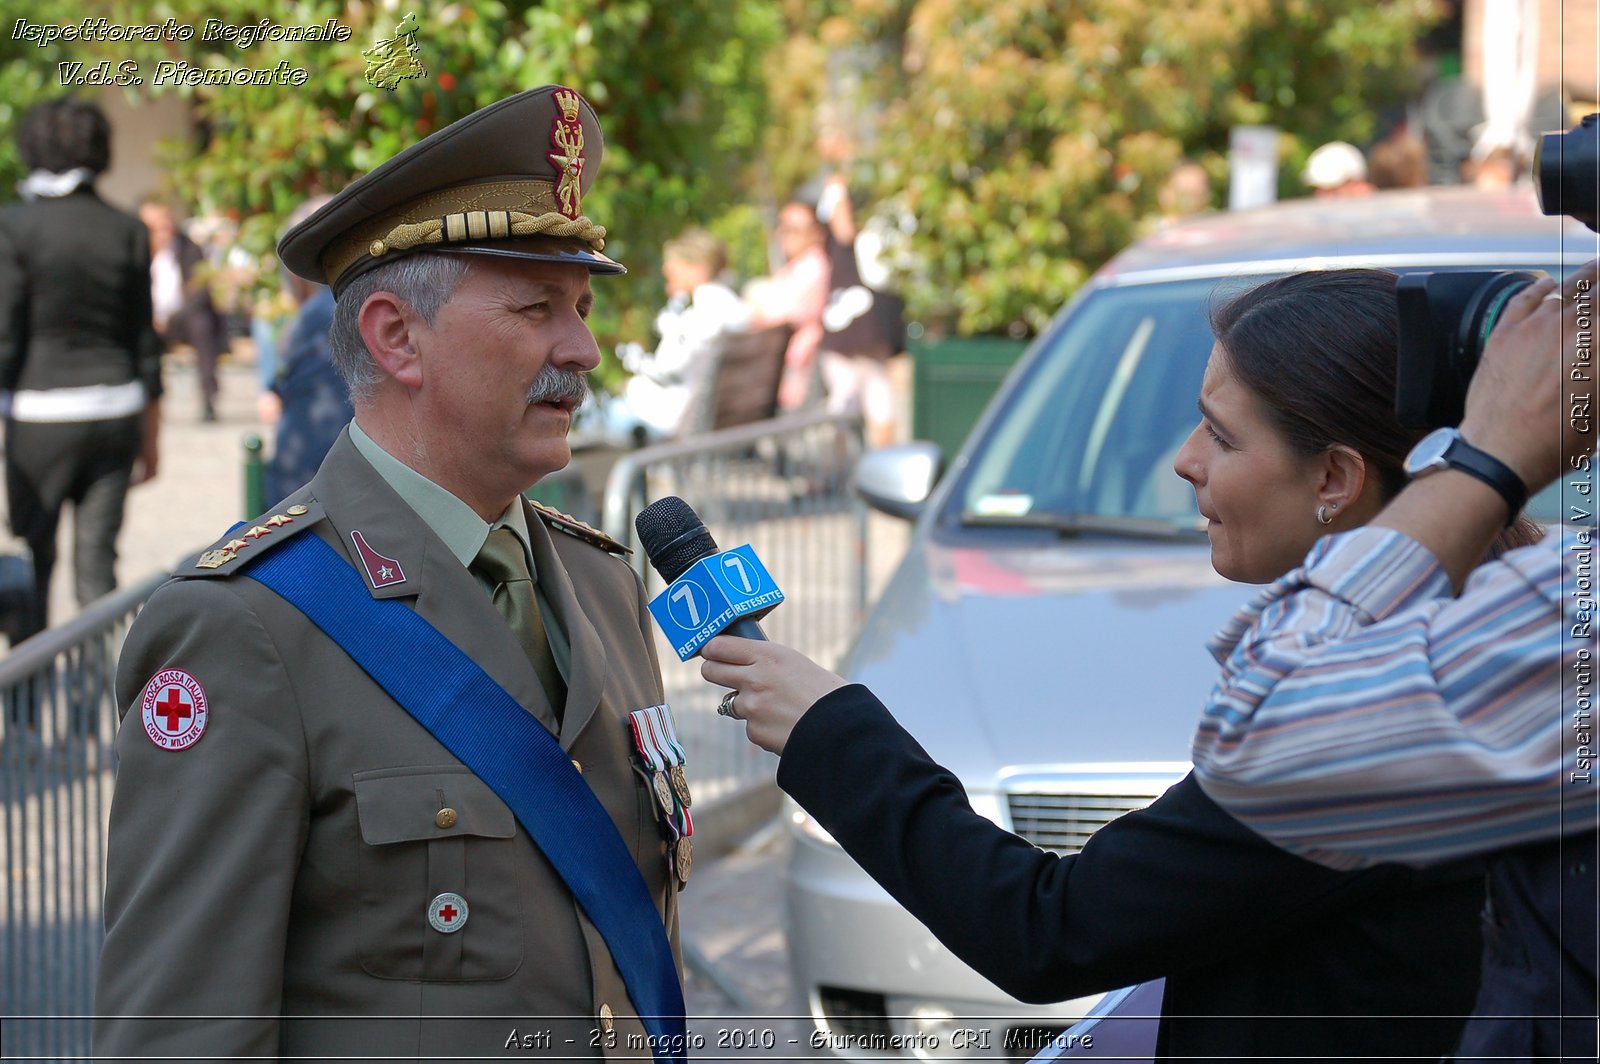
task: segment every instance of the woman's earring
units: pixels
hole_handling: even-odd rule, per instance
[[[1316,515],[1317,521],[1324,526],[1331,525],[1333,519],[1330,515],[1330,509],[1336,509],[1336,506],[1321,505],[1317,508]]]

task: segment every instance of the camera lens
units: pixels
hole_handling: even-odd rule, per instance
[[[1544,134],[1537,145],[1533,166],[1536,193],[1542,212],[1549,215],[1564,214],[1581,221],[1591,229],[1600,229],[1600,212],[1597,208],[1596,188],[1600,186],[1600,114],[1590,114],[1568,132]]]
[[[1467,387],[1489,337],[1510,299],[1539,276],[1525,271],[1469,272],[1414,274],[1401,277],[1397,285],[1399,320],[1396,411],[1402,423],[1415,427],[1432,428],[1457,425],[1463,415]]]
[[[1510,299],[1535,281],[1535,275],[1521,272],[1505,272],[1492,275],[1472,291],[1460,315],[1461,334],[1458,339],[1463,380],[1469,379],[1476,368],[1488,339]]]

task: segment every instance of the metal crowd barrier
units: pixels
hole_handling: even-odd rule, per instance
[[[860,419],[819,413],[788,416],[629,452],[614,464],[604,494],[601,518],[604,531],[635,549],[633,561],[652,597],[663,589],[663,582],[647,562],[633,527],[633,515],[662,496],[677,495],[694,508],[723,550],[749,543],[788,596],[761,624],[772,639],[791,645],[825,665],[834,666],[858,630],[869,598],[870,566],[867,510],[848,490],[849,474],[863,447]],[[658,631],[657,643],[667,697],[685,745],[698,806],[739,802],[749,790],[771,787],[776,761],[748,743],[743,730],[715,713],[723,691],[701,680],[697,658],[683,664]]]
[[[101,599],[70,621],[25,640],[0,661],[0,813],[3,817],[4,879],[0,893],[0,1016],[4,1017],[5,1054],[55,1057],[88,1052],[94,975],[103,938],[102,901],[107,821],[115,768],[112,742],[117,723],[114,683],[117,656],[130,621],[166,575],[160,574]]]
[[[5,869],[0,891],[0,1007],[5,1056],[69,1058],[88,1053],[95,972],[103,935],[102,908],[106,830],[115,766],[112,740],[117,726],[114,684],[117,657],[130,620],[165,577],[164,573],[104,598],[72,620],[29,639],[0,660],[0,801],[3,805]],[[634,561],[653,595],[662,585],[638,546],[632,525],[634,513],[663,495],[678,494],[697,510],[723,548],[750,542],[790,598],[762,623],[771,636],[833,666],[858,629],[868,598],[904,545],[903,523],[890,521],[872,531],[889,550],[868,556],[869,518],[845,487],[863,444],[859,420],[815,414],[790,417],[626,453],[613,465],[603,497],[605,530],[636,549]],[[688,754],[697,814],[734,810],[758,788],[770,792],[776,761],[746,742],[743,730],[714,713],[721,692],[700,680],[697,662],[681,663],[658,635],[664,681]]]

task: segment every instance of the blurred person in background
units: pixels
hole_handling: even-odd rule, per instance
[[[1209,175],[1202,165],[1185,159],[1175,166],[1167,175],[1156,190],[1156,210],[1140,220],[1137,230],[1141,237],[1211,212],[1212,187]]]
[[[1302,180],[1318,198],[1364,196],[1376,190],[1368,180],[1367,162],[1360,150],[1347,142],[1335,141],[1323,145],[1312,152],[1302,173]]]
[[[1461,174],[1463,183],[1480,189],[1496,191],[1510,189],[1517,181],[1517,174],[1526,172],[1527,166],[1520,161],[1513,149],[1502,146],[1487,150],[1480,155],[1476,152],[1462,163]]]
[[[779,404],[781,411],[796,411],[815,398],[819,387],[817,352],[824,333],[822,317],[829,298],[831,279],[827,231],[811,202],[793,198],[780,209],[775,236],[784,261],[770,276],[754,280],[745,288],[744,299],[749,314],[748,327],[754,330],[786,325],[793,330],[785,355],[785,364],[779,392]]]
[[[1152,804],[1097,829],[1079,853],[1063,856],[1042,850],[974,812],[955,776],[936,764],[872,694],[778,644],[718,636],[702,649],[704,678],[734,690],[725,703],[755,744],[781,755],[776,780],[850,855],[959,957],[1008,993],[1029,1002],[1056,1001],[1165,977],[1157,1050],[1161,1059],[1436,1058],[1452,1049],[1476,992],[1483,882],[1477,861],[1420,872],[1391,865],[1343,873],[1285,854],[1218,807],[1189,774]],[[1214,347],[1198,400],[1202,419],[1176,456],[1175,471],[1193,486],[1219,575],[1248,583],[1270,582],[1291,569],[1323,534],[1361,526],[1404,486],[1403,458],[1423,433],[1400,425],[1393,412],[1398,325],[1395,275],[1374,269],[1294,274],[1245,291],[1213,311]],[[1529,543],[1537,530],[1524,518],[1501,545]]]
[[[152,328],[150,247],[146,229],[137,218],[108,206],[96,193],[94,180],[110,166],[111,130],[103,113],[90,103],[64,97],[38,105],[24,116],[17,129],[18,151],[30,174],[19,185],[22,201],[0,210],[0,390],[9,394],[5,454],[6,485],[11,527],[30,547],[38,593],[36,615],[22,638],[45,628],[59,521],[65,504],[73,505],[74,593],[81,606],[115,589],[116,548],[128,487],[156,476],[161,393],[160,342]]]
[[[279,413],[274,446],[266,468],[266,501],[280,500],[310,480],[337,439],[355,415],[347,384],[331,360],[329,337],[335,301],[329,287],[301,278],[286,267],[282,268],[282,287],[299,309],[286,328],[271,387]],[[304,203],[287,218],[285,231],[304,221],[329,200],[325,195]]]
[[[298,304],[280,277],[279,287],[273,292],[259,296],[251,307],[250,338],[254,351],[257,386],[256,419],[269,427],[277,424],[282,412],[280,399],[274,388],[280,362],[280,347],[287,338],[287,331],[298,312]]]
[[[669,301],[654,320],[659,340],[651,353],[635,343],[620,345],[618,354],[631,375],[621,394],[605,405],[606,432],[641,444],[678,435],[693,398],[714,383],[707,372],[708,362],[725,335],[743,330],[750,314],[727,280],[727,249],[721,240],[702,228],[689,228],[664,244],[662,272]]]
[[[863,282],[855,244],[859,233],[848,185],[843,173],[836,170],[826,178],[816,213],[827,224],[825,245],[829,260],[829,298],[822,315],[823,335],[819,343],[820,365],[829,414],[860,413],[864,419],[868,446],[885,446],[895,441],[898,400],[887,362],[900,351],[904,338],[903,303],[898,297],[874,290]]]
[[[1425,187],[1428,183],[1426,149],[1421,140],[1400,128],[1373,144],[1367,154],[1368,177],[1375,189],[1381,190]]]
[[[1198,162],[1184,161],[1174,168],[1158,191],[1158,206],[1163,224],[1168,224],[1209,212],[1212,208],[1212,189],[1209,174]]]
[[[1374,187],[1366,177],[1366,158],[1361,149],[1343,141],[1331,141],[1314,151],[1306,161],[1306,170],[1301,171],[1301,179],[1317,198],[1342,197],[1349,195],[1370,195]]]
[[[188,345],[195,351],[200,384],[202,421],[216,421],[215,402],[218,390],[216,370],[221,354],[229,348],[225,323],[214,305],[207,280],[206,258],[202,249],[181,230],[172,207],[160,200],[148,199],[139,207],[139,216],[148,229],[151,252],[151,297],[156,331],[166,346]]]

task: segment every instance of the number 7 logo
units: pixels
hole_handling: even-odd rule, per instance
[[[731,552],[723,556],[722,563],[725,569],[736,571],[742,590],[747,594],[753,594],[756,589],[752,582],[744,560],[737,554]]]
[[[675,602],[681,602],[686,606],[690,619],[687,628],[697,628],[702,623],[699,609],[694,592],[696,587],[690,583],[683,583],[673,590],[670,597]]]

